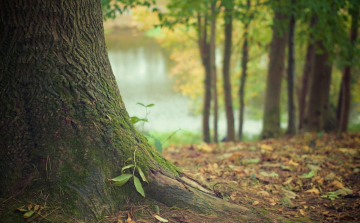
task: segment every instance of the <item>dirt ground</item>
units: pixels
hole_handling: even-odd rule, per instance
[[[181,146],[171,146],[164,149],[163,153],[166,158],[182,168],[185,173],[195,179],[203,182],[225,200],[237,204],[247,205],[254,208],[255,217],[244,220],[241,216],[223,216],[201,215],[185,210],[156,205],[160,210],[158,215],[170,222],[289,222],[360,222],[360,134],[306,134],[278,139],[271,139],[258,142],[246,143],[228,143]],[[139,207],[131,206],[128,211],[123,211],[122,216],[128,215],[128,223],[132,219],[130,213],[141,213],[135,222],[162,222],[155,219],[153,206],[140,205]]]

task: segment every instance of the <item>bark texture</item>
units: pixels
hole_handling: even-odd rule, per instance
[[[250,22],[250,19],[244,23],[244,32],[243,36],[244,40],[242,48],[242,58],[241,63],[242,71],[240,81],[239,94],[238,92],[239,98],[239,106],[240,104],[239,113],[239,126],[238,137],[239,141],[242,141],[243,126],[244,114],[244,99],[245,85],[247,73],[247,65],[249,58],[249,53],[248,55],[249,50],[248,41],[248,30]],[[250,0],[247,0],[247,11],[249,11],[251,6]]]
[[[285,15],[275,12],[274,19],[274,24],[273,35],[272,40],[270,46],[269,65],[266,88],[264,114],[263,123],[262,138],[266,138],[275,137],[279,136],[280,132],[280,98],[281,90],[282,74],[284,70],[285,51],[286,45],[286,36],[284,30],[280,30],[279,23],[285,19]]]
[[[134,200],[140,198],[131,182],[121,187],[112,187],[107,180],[119,175],[126,159],[135,156],[136,162],[151,180],[149,186],[145,186],[145,193],[150,196],[170,188],[174,197],[167,200],[177,203],[180,208],[201,203],[205,213],[213,210],[219,213],[230,209],[241,213],[246,209],[227,203],[213,196],[211,192],[200,186],[195,188],[193,180],[185,178],[158,153],[149,146],[145,137],[138,133],[131,124],[120,94],[108,60],[103,33],[101,5],[99,1],[82,0],[52,1],[35,0],[33,1],[0,1],[0,94],[0,180],[0,199],[10,201],[12,196],[16,196],[17,200],[35,201],[43,196],[47,197],[46,203],[59,206],[74,218],[87,222],[95,221],[118,210],[119,206],[123,204],[125,195]],[[166,177],[171,178],[175,185],[170,187]],[[219,204],[216,210],[211,206],[211,202]],[[5,222],[15,222],[7,219],[1,218]]]
[[[205,75],[204,80],[204,95],[203,108],[202,127],[202,131],[203,141],[209,143],[211,139],[210,138],[210,118],[211,96],[211,88],[212,84],[211,77],[212,70],[210,62],[210,44],[208,40],[207,33],[207,15],[203,16],[203,18],[198,14],[198,31],[197,29],[198,35],[198,45],[203,66]]]
[[[232,91],[231,87],[230,68],[231,57],[232,39],[232,22],[233,18],[232,13],[234,5],[232,0],[231,0],[226,3],[225,8],[225,14],[224,16],[225,26],[224,30],[225,34],[224,46],[223,69],[223,82],[224,94],[225,108],[227,123],[227,132],[226,141],[236,141],[235,135],[235,131],[234,118],[232,102]]]
[[[316,53],[313,58],[313,69],[311,73],[311,82],[308,107],[306,118],[304,122],[304,127],[305,131],[312,132],[319,132],[324,130],[324,126],[331,115],[330,116],[329,101],[329,97],[331,78],[331,67],[328,60],[330,55],[324,46],[321,41],[316,41],[316,47],[318,47],[319,53]]]
[[[339,102],[340,106],[341,104],[341,109],[339,127],[340,132],[346,132],[348,128],[349,117],[351,100],[351,66],[347,64],[344,68],[342,80],[341,85],[342,83],[340,94],[341,92],[341,103]],[[354,7],[350,9],[350,13],[352,17],[351,27],[350,34],[350,42],[353,48],[356,48],[355,44],[357,39],[358,31],[359,9],[359,4],[354,3],[355,5]],[[349,60],[351,61],[353,57],[353,53],[351,53]],[[354,51],[350,48],[350,52]]]
[[[287,79],[288,101],[288,125],[287,134],[292,135],[296,134],[296,129],[295,118],[296,120],[295,111],[294,92],[294,88],[295,66],[295,20],[295,1],[293,0],[291,2],[291,9],[289,21],[289,26],[288,47],[288,72]]]

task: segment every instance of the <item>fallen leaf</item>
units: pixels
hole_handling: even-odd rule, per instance
[[[291,177],[287,178],[285,182],[283,182],[283,185],[290,184],[293,179],[294,178]]]
[[[273,151],[274,150],[273,147],[270,146],[265,144],[263,144],[260,146],[261,150]]]
[[[260,191],[256,194],[259,194],[263,196],[270,196],[270,194],[266,191]]]
[[[300,214],[303,216],[305,216],[306,215],[303,209],[299,209]]]
[[[290,160],[289,163],[289,165],[295,166],[299,166],[299,163],[297,163],[292,160]]]
[[[163,222],[170,222],[168,220],[163,218],[156,214],[155,214],[152,216],[158,220],[158,221]]]
[[[203,143],[198,146],[198,150],[200,150],[200,151],[209,153],[213,152],[213,148],[208,145],[209,144]]]
[[[327,186],[331,187],[335,187],[337,189],[345,188],[343,184],[340,182],[336,180],[335,180]]]
[[[314,187],[313,188],[306,191],[304,192],[309,193],[313,193],[318,195],[320,192],[319,190]]]
[[[259,201],[255,201],[251,204],[254,205],[254,206],[260,203],[259,202]]]

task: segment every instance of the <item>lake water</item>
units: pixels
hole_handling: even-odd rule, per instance
[[[145,130],[154,131],[173,131],[179,129],[194,132],[201,132],[201,115],[194,115],[189,108],[190,99],[180,93],[173,90],[174,82],[169,76],[170,69],[174,62],[169,59],[169,53],[160,46],[153,38],[129,30],[127,31],[119,31],[116,34],[106,35],[106,39],[111,66],[117,81],[123,101],[130,116],[136,116],[143,119],[147,114],[144,108],[136,104],[140,102],[144,104],[155,104],[155,106],[148,109],[148,113],[147,117],[149,122],[145,124]],[[244,125],[244,132],[249,135],[259,134],[262,128],[262,122],[257,120],[245,120]],[[219,122],[219,136],[222,137],[226,135],[226,125],[225,118],[221,116]]]

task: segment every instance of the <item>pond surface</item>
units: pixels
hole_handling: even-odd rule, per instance
[[[174,82],[169,76],[170,70],[173,63],[169,58],[169,53],[160,46],[154,38],[129,30],[125,30],[112,34],[106,35],[106,39],[109,57],[113,72],[117,81],[123,101],[130,116],[136,116],[143,119],[146,115],[146,110],[141,106],[137,105],[137,101],[146,104],[155,104],[155,106],[148,109],[148,113],[147,117],[149,122],[144,125],[145,130],[154,131],[173,131],[180,129],[195,132],[201,132],[201,115],[194,115],[189,108],[190,99],[180,93],[173,90]],[[262,126],[261,121],[253,120],[245,120],[244,127],[244,132],[251,135],[260,133]],[[226,127],[225,118],[221,117],[219,121],[219,134],[221,138],[226,135]],[[142,131],[142,126],[138,126]]]

